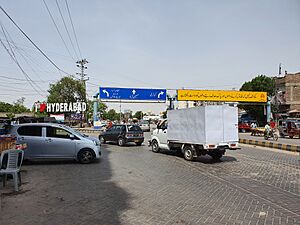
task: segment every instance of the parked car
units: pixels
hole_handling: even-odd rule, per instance
[[[17,144],[27,144],[27,149],[25,150],[24,159],[73,159],[77,160],[81,163],[89,163],[99,158],[101,154],[100,147],[100,142],[95,138],[89,137],[71,128],[64,125],[59,124],[47,123],[30,123],[28,124],[12,125],[7,133],[17,136]]]
[[[246,132],[250,132],[251,130],[251,124],[252,122],[257,124],[258,127],[258,124],[256,120],[239,120],[238,124],[238,128],[239,132],[245,133]]]
[[[150,122],[147,120],[141,120],[139,123],[139,125],[144,132],[150,132]]]
[[[122,146],[129,142],[133,142],[137,145],[139,146],[143,143],[144,139],[144,135],[142,129],[137,125],[133,125],[122,124],[118,125],[114,125],[110,128],[108,129],[104,132],[100,133],[99,138],[102,144],[103,143],[110,142],[114,142],[118,143],[119,146]]]

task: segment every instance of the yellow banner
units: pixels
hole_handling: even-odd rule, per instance
[[[233,102],[267,102],[267,92],[263,92],[241,91],[234,91],[212,90],[178,90],[177,93],[177,97],[178,101],[212,101]]]

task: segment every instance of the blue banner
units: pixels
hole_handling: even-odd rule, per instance
[[[165,102],[166,100],[166,89],[151,89],[131,88],[120,88],[104,87],[100,87],[99,92],[99,96],[101,100],[114,101],[119,101],[123,100],[130,101],[146,101]]]

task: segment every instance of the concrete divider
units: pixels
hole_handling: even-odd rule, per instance
[[[274,148],[282,150],[296,152],[300,152],[300,145],[295,145],[287,144],[277,143],[266,141],[260,141],[256,140],[244,139],[240,138],[239,141],[239,143],[254,145],[259,146],[265,147]]]

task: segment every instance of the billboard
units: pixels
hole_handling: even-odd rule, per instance
[[[177,90],[177,100],[180,101],[212,101],[233,102],[267,102],[267,92],[263,92],[243,91],[234,91],[214,90]]]
[[[126,88],[106,87],[100,87],[99,92],[99,96],[102,102],[103,101],[119,101],[123,100],[128,101],[140,101],[149,102],[147,101],[154,102],[165,102],[166,100],[166,89],[153,89],[131,88]]]

